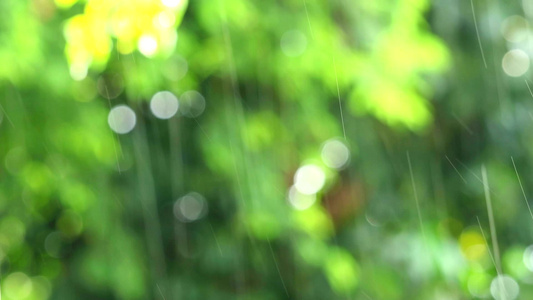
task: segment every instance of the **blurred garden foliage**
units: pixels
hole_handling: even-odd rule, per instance
[[[10,300],[87,299],[461,299],[501,297],[494,279],[500,256],[494,253],[480,169],[486,164],[494,209],[507,297],[533,298],[533,267],[531,221],[517,177],[518,173],[528,196],[533,178],[527,171],[533,152],[533,135],[530,130],[532,99],[520,73],[523,57],[507,50],[523,48],[527,56],[531,54],[529,24],[533,9],[527,2],[502,5],[496,1],[422,0],[325,1],[307,0],[266,1],[226,0],[1,0],[0,5],[0,226],[1,298]]]

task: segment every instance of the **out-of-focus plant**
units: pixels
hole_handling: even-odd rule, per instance
[[[191,295],[195,290],[171,291],[172,276],[164,270],[182,270],[178,265],[163,263],[167,245],[174,243],[173,235],[158,236],[158,209],[185,192],[175,180],[189,181],[168,172],[141,162],[155,150],[168,160],[174,155],[160,145],[144,150],[139,145],[153,139],[136,132],[130,142],[115,138],[107,128],[107,111],[112,102],[147,100],[163,88],[179,95],[189,90],[199,89],[208,99],[208,112],[198,127],[179,121],[197,133],[188,139],[199,144],[205,166],[189,167],[188,172],[213,173],[223,184],[221,194],[217,195],[216,181],[188,184],[208,195],[213,207],[227,193],[236,209],[223,218],[219,225],[238,223],[237,229],[223,228],[213,230],[214,236],[234,235],[231,248],[249,238],[269,247],[288,247],[299,256],[298,262],[323,272],[335,294],[353,295],[360,281],[361,267],[351,252],[335,242],[337,209],[320,202],[344,177],[339,171],[359,146],[351,137],[352,126],[343,124],[343,106],[348,102],[345,117],[351,111],[371,114],[387,124],[419,130],[428,125],[431,116],[425,96],[430,95],[421,73],[442,70],[446,62],[446,50],[428,31],[422,16],[426,8],[426,2],[399,1],[394,9],[384,11],[373,5],[351,5],[348,11],[342,4],[289,2],[284,6],[268,2],[224,1],[198,1],[191,4],[189,16],[177,33],[187,5],[186,1],[56,1],[58,12],[46,2],[35,2],[36,8],[52,10],[37,19],[26,4],[10,3],[9,46],[3,50],[7,70],[4,77],[16,83],[34,68],[43,68],[47,56],[48,78],[43,87],[30,86],[23,99],[42,89],[59,100],[36,103],[30,123],[42,121],[40,138],[30,147],[13,135],[10,149],[5,149],[7,169],[25,191],[20,196],[35,212],[33,218],[56,224],[54,230],[35,237],[54,267],[46,265],[37,273],[57,283],[66,273],[60,267],[62,262],[76,274],[72,280],[90,292],[102,295],[109,291],[116,297],[130,299],[145,297],[147,284],[157,295],[160,284],[168,295]],[[59,57],[46,55],[60,47],[38,50],[40,24],[50,24],[42,30],[57,33],[61,28],[65,38],[65,53],[70,76],[78,82],[66,80]],[[146,249],[123,221],[117,227],[114,220],[123,220],[122,214],[146,215],[141,221],[146,227]],[[143,213],[130,204],[118,205],[126,198],[128,182],[143,180],[139,190]],[[14,216],[6,228],[17,233],[19,244],[30,223]],[[12,285],[38,282],[23,273],[13,273],[6,280],[7,290],[18,290]],[[294,293],[301,287],[284,282],[286,267],[281,265],[276,273],[269,267],[269,275],[279,276],[287,293]],[[253,257],[238,256],[239,251],[225,252],[225,261],[242,260],[239,264],[257,266]],[[364,200],[363,192],[349,189],[344,197],[353,198],[356,204],[348,207],[354,213]],[[155,192],[150,178],[158,178],[172,186],[172,193],[165,189]],[[14,133],[27,122],[21,114],[11,119]],[[55,289],[58,297],[65,297],[76,290],[67,286]],[[330,162],[344,150],[347,159],[336,166]],[[9,257],[22,252],[20,248],[9,251],[12,241],[3,248]],[[161,194],[153,204],[146,204],[152,193]],[[133,106],[141,119],[143,106],[142,102]],[[15,53],[26,56],[27,61],[11,58]],[[171,226],[166,215],[161,215],[162,225]],[[21,33],[26,27],[36,31],[29,36]],[[18,272],[31,262],[12,266]],[[346,131],[348,139],[331,139]],[[170,131],[175,133],[176,122],[169,120]],[[212,271],[201,269],[197,273],[207,277]],[[21,111],[21,107],[10,106],[7,111]],[[52,122],[48,119],[59,114],[63,117]],[[145,130],[140,119],[136,131]],[[132,163],[138,175],[129,174]],[[276,251],[275,265],[283,253]],[[52,111],[55,105],[61,105],[61,112]],[[35,119],[39,107],[46,109]],[[116,178],[110,186],[105,178]],[[172,167],[185,168],[182,162]]]
[[[84,6],[84,12],[68,19],[64,30],[66,41],[65,51],[70,67],[70,72],[74,79],[79,80],[83,79],[87,74],[89,66],[102,72],[113,50],[121,54],[130,54],[136,49],[146,56],[151,57],[155,55],[168,56],[173,52],[178,38],[176,29],[180,24],[188,1],[175,0],[159,1],[112,1],[90,0]],[[63,8],[68,8],[79,1],[68,1],[58,0],[57,5]]]
[[[461,211],[479,211],[477,200],[483,192],[473,171],[461,178],[440,155],[457,149],[455,137],[464,131],[463,127],[444,123],[442,113],[432,107],[451,107],[473,92],[447,86],[457,96],[449,98],[433,84],[451,62],[462,59],[460,77],[473,73],[471,54],[479,55],[475,38],[464,57],[452,56],[428,24],[431,6],[427,0],[331,1],[246,1],[242,0],[146,1],[5,0],[1,2],[0,35],[0,89],[3,94],[0,155],[5,166],[0,176],[0,251],[3,269],[2,290],[5,299],[177,299],[276,299],[288,296],[315,299],[351,297],[386,299],[427,299],[489,296],[495,273],[484,236]],[[502,253],[502,263],[511,276],[527,283],[531,272],[517,262],[526,249],[518,243]],[[506,165],[491,164],[488,169],[495,177],[494,189],[514,199],[521,194],[512,186],[514,173]],[[495,199],[499,223],[519,214],[518,204]],[[405,158],[405,150],[412,150],[413,178]],[[479,161],[468,157],[467,167],[479,167]],[[466,21],[450,13],[455,25]],[[492,136],[500,129],[492,124]]]

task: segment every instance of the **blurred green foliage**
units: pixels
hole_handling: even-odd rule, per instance
[[[494,0],[479,4],[455,0],[344,1],[146,0],[124,1],[80,0],[4,0],[0,2],[0,246],[1,296],[5,299],[419,299],[461,299],[499,297],[497,270],[511,276],[504,281],[509,300],[518,287],[521,300],[533,296],[533,262],[529,213],[519,184],[528,196],[533,135],[528,131],[532,107],[528,86],[508,72],[502,59],[508,50],[526,48],[520,23],[504,18],[517,14],[530,19],[533,11],[525,2],[499,6]],[[480,170],[482,163],[487,166],[498,241],[490,228]],[[176,94],[180,108],[163,119],[174,102]]]

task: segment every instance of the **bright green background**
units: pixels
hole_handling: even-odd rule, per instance
[[[526,2],[427,0],[320,1],[204,0],[178,1],[172,9],[155,0],[115,1],[91,0],[1,0],[0,5],[0,261],[2,299],[460,299],[490,296],[489,286],[496,273],[491,253],[520,287],[520,300],[533,298],[531,263],[524,251],[532,241],[532,221],[512,163],[513,156],[526,196],[530,195],[533,136],[531,132],[533,99],[527,87],[529,73],[515,79],[502,71],[502,58],[510,48],[531,52],[531,32],[521,41],[507,41],[501,28],[507,16],[520,15],[533,23],[533,7]],[[150,110],[150,98],[163,89],[180,97],[185,91],[198,90],[206,99],[205,112],[195,118],[179,114],[168,120],[157,119]],[[297,211],[286,198],[298,167],[310,164],[319,166],[327,179],[313,206]],[[205,216],[192,222],[184,222],[172,214],[176,200],[194,190],[206,200]],[[349,166],[340,170],[328,167],[321,159],[322,144],[333,138],[344,142],[350,150]],[[109,110],[120,103],[130,106],[138,118],[134,129],[125,135],[115,134],[108,125]],[[494,252],[481,177],[481,165],[486,165],[501,258]],[[479,32],[479,43],[472,12],[473,4]]]

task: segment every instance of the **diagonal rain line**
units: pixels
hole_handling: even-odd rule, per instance
[[[471,0],[471,5],[473,18],[476,32],[477,36],[478,43],[480,48],[480,50],[485,68],[486,69],[487,69],[487,65],[485,57],[483,48],[480,37],[479,30],[477,24],[476,16],[474,6],[473,0]]]
[[[516,173],[519,184],[524,197],[525,202],[527,206],[529,212],[533,220],[533,213],[530,206],[524,189],[519,175],[514,161],[514,159],[511,155],[511,158],[515,172]]]

